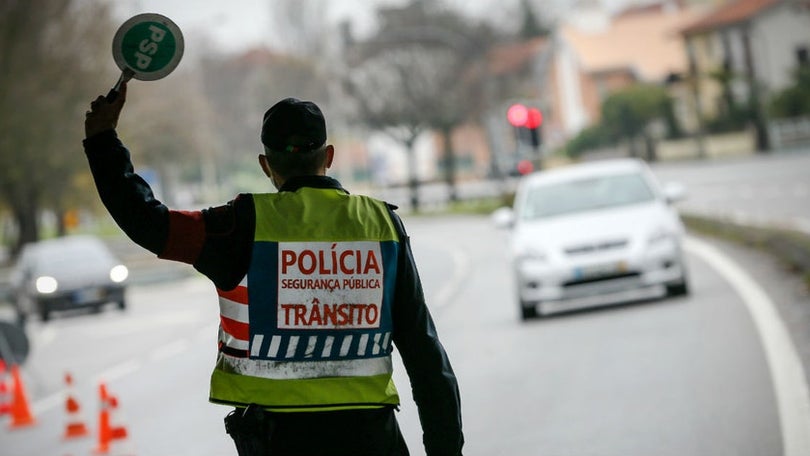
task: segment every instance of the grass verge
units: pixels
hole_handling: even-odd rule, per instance
[[[730,221],[717,219],[691,214],[681,214],[682,221],[689,229],[702,234],[715,237],[767,252],[777,258],[789,272],[800,274],[808,290],[810,290],[810,236],[804,233],[787,229],[764,227],[754,227],[735,223]]]

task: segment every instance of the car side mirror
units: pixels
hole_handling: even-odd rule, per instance
[[[685,199],[687,195],[686,189],[684,185],[680,183],[676,182],[670,182],[665,185],[663,189],[664,196],[669,205]]]
[[[515,218],[514,213],[512,209],[508,207],[502,207],[497,209],[492,213],[491,218],[495,226],[500,229],[510,229],[514,226]]]

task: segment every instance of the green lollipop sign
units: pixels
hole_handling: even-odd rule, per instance
[[[167,17],[154,13],[144,13],[135,16],[123,23],[116,33],[112,45],[113,58],[118,66],[122,71],[122,76],[108,95],[108,99],[112,100],[116,97],[122,83],[132,78],[147,81],[155,80],[165,77],[175,69],[181,60],[184,49],[184,42],[182,34],[178,26]]]

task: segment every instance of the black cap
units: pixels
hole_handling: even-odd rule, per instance
[[[280,101],[266,111],[264,115],[261,136],[261,141],[266,147],[275,152],[311,151],[318,148],[326,143],[326,129],[324,116],[318,106],[309,101],[302,101],[295,98],[287,98]]]

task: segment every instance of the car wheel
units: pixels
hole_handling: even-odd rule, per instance
[[[50,309],[45,305],[41,305],[40,312],[39,311],[42,322],[46,322],[50,320]]]
[[[16,312],[16,318],[17,326],[22,327],[20,328],[24,327],[27,321],[27,314],[23,312],[19,309],[17,309]]]
[[[520,301],[521,320],[526,320],[534,318],[538,316],[536,305],[533,303],[529,303],[524,301]]]

